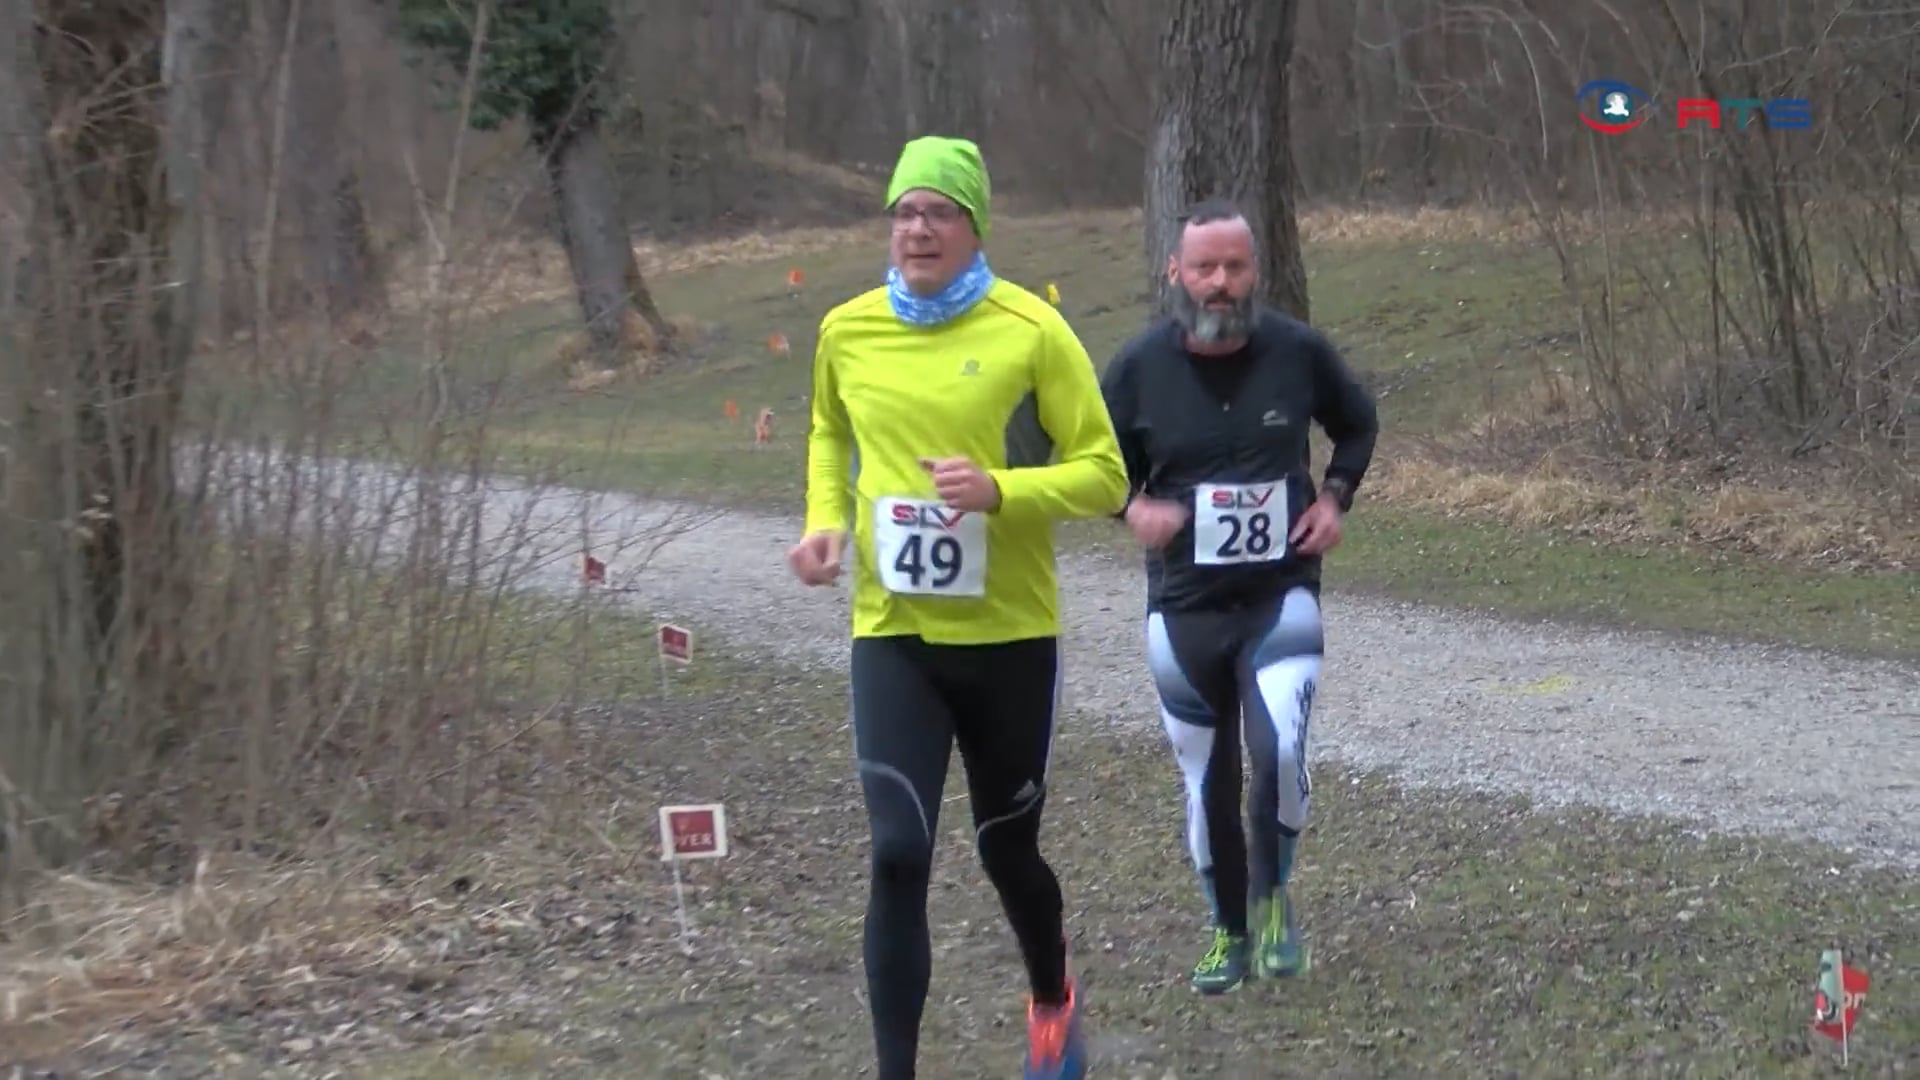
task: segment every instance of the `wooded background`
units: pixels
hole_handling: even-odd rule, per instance
[[[0,627],[0,853],[56,863],[94,842],[82,823],[106,791],[156,792],[178,777],[240,775],[203,812],[237,814],[250,837],[293,802],[286,780],[338,750],[354,783],[377,764],[403,804],[412,750],[438,736],[436,695],[466,693],[486,647],[483,569],[450,586],[456,553],[473,554],[480,512],[442,485],[486,470],[481,434],[461,444],[447,422],[445,310],[429,302],[390,383],[418,380],[384,450],[421,470],[404,556],[390,578],[369,584],[354,527],[332,536],[311,522],[300,473],[203,453],[192,485],[175,457],[188,431],[214,448],[219,412],[290,400],[304,428],[275,434],[288,455],[343,453],[324,422],[402,290],[437,300],[455,269],[506,261],[527,237],[564,247],[593,354],[611,372],[639,332],[670,353],[677,330],[651,302],[633,246],[877,219],[880,185],[902,141],[924,131],[972,137],[986,150],[999,212],[1144,205],[1143,285],[1164,265],[1175,209],[1201,195],[1238,197],[1261,238],[1269,299],[1310,314],[1295,217],[1306,206],[1514,210],[1557,263],[1579,350],[1582,435],[1610,460],[1662,461],[1836,446],[1834,472],[1912,491],[1911,426],[1920,412],[1920,259],[1913,241],[1920,14],[1909,2],[1829,0],[1482,0],[1051,0],[547,0],[539,5],[418,0],[35,0],[0,8],[0,545],[8,622]],[[1816,119],[1808,131],[1671,130],[1670,102],[1685,97],[1807,99]],[[1666,106],[1649,131],[1600,137],[1581,123],[1577,89],[1598,78],[1627,81]],[[406,627],[353,667],[338,633],[371,610]],[[228,548],[211,543],[217,487],[258,500]],[[397,719],[348,752],[343,716]],[[191,376],[205,415],[183,424]],[[229,753],[234,730],[248,732],[244,761]],[[182,768],[183,745],[213,764]]]
[[[1603,5],[1520,1],[1374,0],[1219,6],[1292,22],[1287,128],[1271,133],[1246,129],[1259,89],[1233,85],[1232,58],[1155,3],[1091,0],[1030,4],[1004,0],[615,0],[605,11],[612,52],[595,88],[615,189],[634,234],[665,239],[846,221],[875,213],[871,189],[847,184],[848,175],[882,179],[903,139],[926,130],[967,135],[981,142],[1004,202],[1031,209],[1136,205],[1142,200],[1163,59],[1213,65],[1189,86],[1196,118],[1226,141],[1268,138],[1290,145],[1297,198],[1312,204],[1522,205],[1530,195],[1588,209],[1605,193],[1625,216],[1683,208],[1701,192],[1702,166],[1743,150],[1724,138],[1596,138],[1578,119],[1574,91],[1591,78],[1624,79],[1667,105],[1680,96],[1807,98],[1817,118],[1813,137],[1767,142],[1767,169],[1827,195],[1890,193],[1913,181],[1906,152],[1918,121],[1915,14],[1898,3],[1629,0]],[[336,305],[374,303],[381,256],[422,241],[421,192],[440,190],[458,126],[459,50],[423,54],[408,33],[407,12],[431,8],[446,20],[472,19],[463,6],[383,0],[257,0],[215,9],[233,78],[217,95],[219,150],[212,164],[220,257],[236,284],[221,290],[228,325],[242,325],[263,249],[286,251],[273,286],[283,304],[295,293]],[[469,135],[468,154],[481,170],[519,183],[471,182],[464,205],[474,219],[545,229],[553,208],[522,117],[487,117],[499,130]],[[276,171],[287,177],[284,194],[260,181]]]

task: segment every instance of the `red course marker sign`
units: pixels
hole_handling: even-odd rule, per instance
[[[658,645],[660,658],[682,664],[690,664],[692,659],[693,644],[691,631],[671,624],[661,624],[658,631]]]
[[[1824,988],[1816,989],[1814,995],[1815,1017],[1812,1027],[1816,1032],[1836,1041],[1841,1041],[1857,1030],[1858,1015],[1865,1001],[1870,982],[1868,974],[1863,970],[1841,963],[1838,967],[1840,993],[1837,1000]]]
[[[724,805],[716,803],[662,807],[659,812],[662,861],[722,858],[729,853]]]

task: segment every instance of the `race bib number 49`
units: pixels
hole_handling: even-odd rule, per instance
[[[1194,563],[1206,565],[1222,565],[1268,562],[1283,559],[1287,552],[1288,504],[1284,481],[1250,484],[1200,484],[1195,491],[1194,526]]]
[[[954,509],[937,500],[884,497],[874,501],[874,547],[878,577],[885,588],[894,593],[942,596],[975,597],[984,595],[987,564],[987,520],[984,514]]]

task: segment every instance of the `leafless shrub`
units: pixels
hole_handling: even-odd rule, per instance
[[[199,169],[222,72],[191,39],[219,0],[173,6],[162,81],[162,6],[153,0],[89,6],[44,0],[34,14],[66,34],[13,35],[30,94],[10,104],[3,159],[25,198],[24,233],[0,252],[0,597],[0,881],[15,917],[1,920],[0,1042],[15,1023],[81,1023],[168,991],[158,984],[135,994],[115,967],[87,1005],[75,1003],[86,974],[26,963],[126,929],[75,923],[47,900],[114,877],[201,900],[173,912],[156,903],[126,914],[175,918],[188,949],[265,948],[261,919],[306,918],[323,903],[324,862],[303,871],[301,862],[370,824],[424,821],[457,845],[466,811],[486,796],[489,758],[537,735],[555,772],[553,812],[565,813],[574,711],[607,689],[583,685],[603,604],[580,586],[583,550],[637,573],[653,549],[701,521],[701,514],[587,494],[545,481],[499,479],[500,424],[566,389],[551,370],[525,368],[474,329],[493,312],[476,302],[509,267],[489,254],[503,238],[471,226],[457,157],[440,188],[415,201],[435,242],[413,304],[395,307],[382,322],[385,350],[279,307],[273,288],[254,290],[245,334],[206,341],[198,296],[219,249],[202,241],[218,193]],[[208,876],[208,861],[253,866],[256,888],[299,887],[300,905],[243,897],[244,879]],[[251,268],[264,282],[285,256],[262,247]],[[484,193],[510,205],[525,189]],[[36,988],[17,981],[23,970],[46,976]],[[522,472],[564,474],[522,459]]]
[[[1910,157],[1916,121],[1893,84],[1920,35],[1911,11],[1852,4],[1797,5],[1781,9],[1778,19],[1742,21],[1722,5],[1649,2],[1576,13],[1523,3],[1445,3],[1426,8],[1431,21],[1406,32],[1503,58],[1478,77],[1456,74],[1427,86],[1422,124],[1478,142],[1519,197],[1556,257],[1581,348],[1580,401],[1556,426],[1576,422],[1609,453],[1643,461],[1737,455],[1789,463],[1813,457],[1914,498],[1913,421],[1920,412],[1920,275]],[[1618,136],[1589,133],[1578,124],[1573,95],[1588,79],[1624,79],[1658,103],[1649,123]],[[1814,120],[1807,129],[1735,121],[1734,100],[1811,102]],[[1720,127],[1676,128],[1679,99],[1713,99],[1730,104]]]

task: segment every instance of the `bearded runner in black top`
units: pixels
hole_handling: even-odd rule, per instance
[[[1147,552],[1147,652],[1167,732],[1187,789],[1188,841],[1214,920],[1213,943],[1191,973],[1192,985],[1203,994],[1230,991],[1249,976],[1303,975],[1310,961],[1285,889],[1311,800],[1306,757],[1309,714],[1324,652],[1318,589],[1321,557],[1340,540],[1342,519],[1370,462],[1377,434],[1376,404],[1326,339],[1312,328],[1253,301],[1258,282],[1252,231],[1233,205],[1208,201],[1189,212],[1169,267],[1172,312],[1124,345],[1104,374],[1103,388],[1126,464],[1132,495],[1122,516]],[[1330,462],[1317,492],[1310,475],[1309,425],[1316,421],[1334,441]],[[1240,817],[1241,739],[1252,766],[1249,848]],[[1250,933],[1250,907],[1258,920],[1257,940]]]

